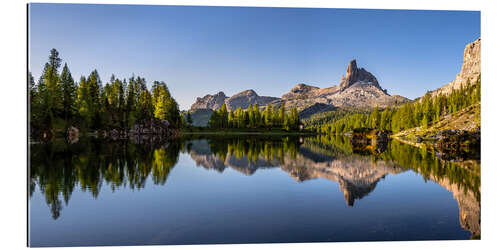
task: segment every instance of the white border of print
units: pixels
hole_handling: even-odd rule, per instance
[[[182,5],[241,6],[294,7],[343,8],[464,10],[481,10],[482,64],[482,135],[482,233],[480,241],[445,241],[385,242],[334,243],[275,244],[219,245],[161,246],[150,246],[149,249],[213,249],[214,247],[222,249],[286,249],[363,249],[468,249],[492,249],[498,237],[496,231],[500,224],[498,216],[499,206],[497,177],[500,173],[497,161],[495,144],[500,140],[497,128],[499,124],[500,92],[500,83],[495,74],[497,66],[493,63],[500,58],[499,51],[500,43],[498,26],[500,22],[500,12],[494,1],[482,0],[469,1],[453,0],[438,1],[432,0],[408,1],[384,0],[373,1],[367,0],[350,1],[304,0],[269,0],[265,1],[251,0],[172,0],[120,1],[103,0],[93,1],[71,0],[62,1],[52,0],[53,3],[88,3]],[[3,174],[0,189],[2,200],[0,223],[0,244],[5,249],[21,249],[26,247],[27,229],[26,207],[27,203],[26,172],[27,147],[26,126],[26,22],[26,1],[11,1],[7,3],[3,2],[1,18],[2,32],[1,47],[2,51],[1,70],[2,74],[0,103],[2,119],[0,123],[2,162]],[[127,249],[140,249],[143,247],[127,247]],[[107,247],[106,249],[119,249],[119,247]],[[80,247],[82,250],[95,248]]]

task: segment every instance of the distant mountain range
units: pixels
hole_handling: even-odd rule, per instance
[[[276,97],[260,96],[252,89],[246,90],[230,97],[226,96],[224,92],[219,92],[213,95],[206,95],[203,97],[198,97],[195,102],[191,107],[191,110],[204,109],[208,109],[215,110],[219,108],[225,103],[228,109],[236,109],[240,107],[245,109],[250,105],[256,104],[260,106],[265,106],[270,103],[273,106],[279,106],[285,104],[286,108],[296,107],[300,111],[318,103],[331,106],[330,110],[336,107],[371,108],[376,106],[383,107],[393,104],[403,103],[409,101],[407,98],[397,95],[391,96],[384,90],[380,86],[375,76],[363,68],[358,68],[355,59],[348,64],[345,76],[342,76],[340,84],[327,88],[320,88],[302,83],[298,84],[280,98]],[[326,110],[330,108],[322,108]]]
[[[294,107],[299,110],[301,118],[306,118],[314,114],[334,110],[338,108],[363,109],[370,109],[376,107],[382,108],[393,105],[397,105],[412,101],[407,98],[399,95],[389,95],[386,90],[381,87],[377,79],[374,75],[363,68],[358,68],[356,60],[353,60],[348,63],[345,75],[342,76],[339,84],[331,87],[321,88],[309,85],[303,83],[299,83],[281,97],[260,96],[252,89],[246,90],[232,96],[227,96],[221,91],[213,95],[208,94],[203,97],[198,97],[191,107],[190,111],[198,125],[206,124],[213,110],[220,108],[225,103],[227,108],[235,110],[240,107],[245,109],[250,105],[256,104],[262,108],[268,104],[275,106],[280,106],[284,104],[286,109]],[[433,96],[441,93],[446,94],[451,93],[452,89],[457,89],[465,84],[469,80],[473,84],[480,75],[480,50],[481,38],[467,45],[464,52],[464,59],[461,71],[457,76],[455,80],[447,84],[440,88],[430,92]],[[197,121],[197,114],[202,114],[204,121]]]

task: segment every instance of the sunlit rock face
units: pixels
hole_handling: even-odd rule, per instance
[[[382,89],[377,79],[374,75],[363,68],[359,68],[355,59],[348,63],[345,75],[342,76],[338,85],[334,85],[326,88],[320,88],[303,83],[299,83],[281,97],[260,96],[252,89],[246,90],[229,97],[222,92],[212,95],[207,95],[203,97],[198,97],[195,102],[191,107],[191,111],[202,109],[206,109],[215,110],[226,104],[228,110],[240,108],[246,109],[251,105],[256,105],[262,108],[267,105],[278,106],[285,105],[286,109],[296,108],[300,111],[313,107],[306,113],[319,113],[333,110],[339,107],[362,108],[387,107],[385,106],[407,102],[410,100],[398,95],[389,95],[386,90]]]
[[[226,104],[227,111],[231,109],[235,110],[238,108],[247,109],[251,105],[264,106],[272,102],[280,99],[276,97],[263,96],[259,96],[254,90],[250,89],[241,92],[229,97],[224,94],[224,92],[219,92],[214,95],[206,95],[203,97],[198,97],[191,107],[191,111],[202,109],[218,110],[224,104]]]
[[[348,65],[345,74],[341,78],[340,84],[323,89],[302,83],[297,85],[288,92],[282,96],[282,102],[289,108],[294,107],[303,110],[318,103],[335,107],[370,108],[377,107],[385,107],[394,104],[403,103],[409,101],[408,99],[398,95],[391,96],[382,88],[374,75],[363,68],[358,68],[356,60],[351,60]]]
[[[279,98],[266,96],[259,96],[254,90],[250,89],[249,89],[236,94],[232,96],[226,100],[226,105],[228,109],[236,110],[238,108],[246,109],[251,105],[264,106],[274,101],[279,100]]]
[[[450,94],[453,89],[458,89],[466,85],[468,80],[472,84],[474,84],[481,74],[481,38],[478,39],[466,45],[464,50],[463,61],[461,71],[457,74],[456,79],[440,88],[431,92],[432,95],[445,94]]]
[[[342,76],[340,85],[340,89],[345,89],[349,87],[358,82],[365,82],[370,84],[377,88],[381,89],[381,88],[377,80],[374,75],[367,71],[363,68],[358,68],[357,65],[356,60],[351,60],[353,61],[350,61],[346,70],[346,74]]]
[[[225,93],[221,91],[213,95],[208,94],[203,97],[197,97],[196,101],[191,106],[191,110],[204,109],[206,109],[215,110],[219,108],[224,104],[226,99],[228,98],[225,94]]]

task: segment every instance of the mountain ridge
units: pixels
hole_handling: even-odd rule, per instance
[[[462,66],[460,71],[454,80],[446,84],[441,87],[430,92],[431,95],[434,96],[441,94],[449,94],[454,90],[460,89],[463,85],[464,86],[469,80],[470,84],[474,84],[480,78],[481,72],[481,38],[479,38],[470,43],[466,44],[464,51]]]
[[[321,88],[303,83],[298,83],[288,92],[279,97],[264,96],[260,96],[252,89],[245,90],[229,97],[221,91],[213,95],[206,95],[202,98],[198,97],[195,102],[191,106],[191,111],[198,109],[210,109],[215,110],[226,104],[228,110],[240,108],[246,109],[249,105],[265,106],[269,104],[273,106],[280,106],[284,103],[286,110],[294,107],[301,111],[318,104],[323,104],[322,108],[317,110],[332,110],[338,107],[368,108],[383,107],[403,103],[410,100],[406,98],[398,95],[391,96],[384,90],[383,90],[375,76],[363,68],[358,68],[356,60],[352,59],[347,66],[346,73],[342,76],[339,84],[325,88]],[[323,107],[325,104],[332,107]]]

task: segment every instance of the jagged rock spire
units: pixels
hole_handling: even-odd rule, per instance
[[[341,79],[340,87],[342,90],[347,88],[357,82],[363,82],[370,83],[376,87],[380,89],[381,89],[379,84],[376,78],[369,72],[362,68],[361,69],[357,67],[356,59],[352,59],[349,63],[347,67],[345,76],[343,75]]]

